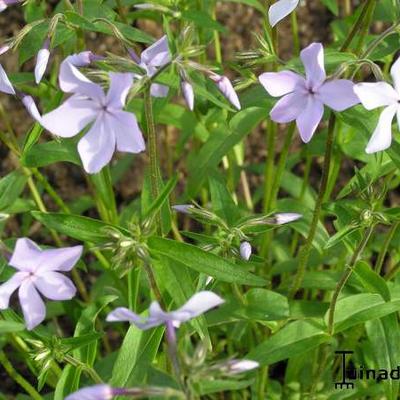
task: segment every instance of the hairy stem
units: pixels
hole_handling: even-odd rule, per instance
[[[329,309],[328,326],[328,333],[332,336],[334,329],[334,318],[335,310],[338,298],[343,288],[351,275],[353,271],[354,266],[358,260],[362,253],[370,238],[374,228],[374,226],[370,226],[353,254],[352,258],[350,262],[346,268],[337,284],[331,300]]]

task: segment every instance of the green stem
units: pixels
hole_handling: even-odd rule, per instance
[[[215,57],[218,64],[222,64],[222,55],[220,39],[219,32],[216,30],[214,30],[213,33],[214,39],[215,53]],[[213,10],[213,18],[216,22],[217,21],[216,12],[216,3]]]
[[[150,262],[146,261],[143,264],[149,281],[150,287],[156,299],[163,309],[166,309],[166,307],[162,297],[161,292],[157,284],[154,273],[150,264]]]
[[[374,226],[370,226],[367,231],[363,238],[360,242],[357,248],[353,254],[352,258],[349,264],[346,268],[339,281],[337,284],[331,300],[329,309],[328,326],[328,333],[332,336],[334,329],[334,318],[335,310],[338,298],[342,290],[352,273],[354,265],[355,265],[362,253],[370,238],[374,228]]]
[[[19,386],[23,388],[30,397],[34,400],[43,400],[43,398],[32,385],[15,370],[11,363],[8,359],[4,351],[0,351],[0,363],[4,368],[4,369],[8,374]]]
[[[150,176],[152,197],[153,201],[159,197],[159,166],[157,144],[156,129],[154,119],[152,101],[150,90],[150,84],[147,84],[144,91],[144,102],[148,139],[149,148],[150,166]],[[157,226],[157,230],[160,235],[161,233],[161,214],[159,210],[156,215]]]
[[[299,259],[298,270],[294,280],[294,282],[289,294],[292,299],[301,285],[309,258],[318,223],[320,218],[323,200],[326,192],[333,149],[336,119],[334,114],[332,113],[329,120],[328,133],[326,145],[322,175],[320,187],[318,194],[308,235],[305,243],[299,253]]]
[[[275,149],[276,133],[276,125],[270,120],[267,125],[267,157],[265,169],[264,182],[264,200],[263,209],[264,213],[268,213],[270,210],[269,208],[272,191],[274,172]]]
[[[299,34],[298,27],[297,14],[294,10],[291,14],[291,22],[292,30],[293,46],[294,52],[296,55],[300,53],[300,47]]]
[[[64,361],[76,367],[78,367],[82,369],[96,384],[103,384],[104,382],[102,379],[92,367],[85,363],[84,363],[69,355],[65,355],[67,356],[64,356]]]

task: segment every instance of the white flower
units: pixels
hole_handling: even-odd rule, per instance
[[[270,25],[273,27],[280,21],[283,19],[293,11],[298,5],[300,0],[280,0],[275,3],[269,8],[269,17]]]
[[[355,85],[354,90],[363,105],[368,111],[380,107],[385,107],[381,114],[376,128],[366,148],[366,152],[369,154],[384,150],[390,147],[392,139],[392,120],[397,113],[397,120],[400,128],[400,57],[393,65],[390,72],[393,80],[394,87],[385,82],[369,83],[361,83]]]

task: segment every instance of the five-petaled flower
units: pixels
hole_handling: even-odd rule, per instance
[[[354,90],[363,105],[368,111],[380,107],[385,107],[381,114],[376,128],[366,148],[366,153],[372,153],[384,150],[390,147],[392,139],[392,120],[397,113],[397,121],[400,128],[400,57],[393,65],[390,72],[393,80],[394,88],[389,84],[385,82],[367,83],[360,83],[355,85]]]
[[[268,12],[270,25],[273,27],[274,26],[292,12],[298,5],[300,0],[280,0],[275,3],[271,5]]]
[[[291,71],[269,72],[261,74],[259,78],[261,83],[271,96],[278,97],[283,96],[272,109],[270,115],[272,120],[279,123],[287,123],[295,120],[301,137],[305,143],[309,142],[323,117],[324,104],[335,111],[342,111],[353,106],[359,102],[353,91],[354,84],[349,80],[342,79],[326,80],[326,75],[324,67],[324,53],[323,46],[319,43],[313,43],[301,51],[300,56],[305,68],[306,78]]]
[[[140,329],[145,330],[164,324],[171,324],[175,327],[179,327],[181,323],[185,322],[198,316],[213,308],[222,304],[224,300],[214,293],[209,291],[202,291],[195,294],[181,307],[175,311],[167,312],[162,310],[158,302],[155,301],[151,303],[148,317],[143,317],[126,308],[122,307],[116,309],[107,316],[107,321],[111,322],[122,321],[127,321],[136,326]]]
[[[142,52],[140,58],[136,55],[134,51],[130,49],[129,53],[131,57],[146,73],[147,77],[153,77],[159,68],[163,67],[171,61],[171,56],[168,45],[168,39],[166,35]],[[156,83],[151,83],[151,95],[155,97],[166,97],[169,90],[168,86]],[[135,78],[141,78],[141,75],[135,74]]]
[[[52,133],[61,137],[68,138],[76,135],[93,122],[89,130],[81,139],[78,144],[78,150],[85,170],[89,173],[97,173],[110,162],[115,150],[123,152],[138,153],[146,149],[143,137],[134,114],[123,110],[129,90],[132,85],[133,75],[129,73],[109,73],[110,81],[109,91],[106,95],[100,85],[94,83],[86,78],[76,67],[87,64],[81,55],[75,55],[65,59],[60,68],[59,81],[61,89],[65,92],[74,94],[58,108],[43,116],[40,121],[43,126]]]
[[[83,250],[83,246],[78,246],[55,249],[42,250],[34,242],[27,238],[21,238],[17,240],[15,248],[9,263],[13,267],[18,271],[7,281],[0,286],[0,310],[8,309],[11,295],[19,288],[18,294],[25,321],[28,330],[32,330],[45,319],[46,311],[45,305],[39,293],[51,300],[67,300],[72,299],[75,295],[76,289],[71,280],[59,272],[66,272],[71,270],[75,265],[81,256]]]

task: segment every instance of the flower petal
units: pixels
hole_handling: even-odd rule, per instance
[[[83,246],[77,246],[43,250],[39,257],[38,263],[38,267],[35,272],[62,271],[64,272],[69,271],[74,267],[82,255],[83,250]]]
[[[211,76],[210,74],[210,80],[211,79],[216,83],[219,90],[223,95],[235,108],[239,110],[241,109],[241,105],[237,94],[233,87],[233,86],[230,80],[225,76],[221,76],[216,74],[212,74]]]
[[[50,52],[48,47],[43,47],[38,53],[34,72],[35,77],[35,81],[38,85],[39,84],[43,77],[47,67],[50,55]]]
[[[376,127],[366,148],[366,153],[370,154],[375,152],[384,150],[390,147],[392,139],[392,122],[395,115],[398,110],[398,105],[392,105],[385,108],[380,115],[377,127]]]
[[[44,303],[33,284],[32,281],[27,279],[21,285],[19,289],[19,298],[23,313],[26,324],[28,330],[32,330],[44,320],[46,315],[46,309]]]
[[[302,61],[305,68],[307,82],[310,88],[316,89],[326,80],[326,75],[324,65],[324,51],[323,47],[321,43],[313,43],[301,51],[300,56]]]
[[[41,249],[36,243],[31,240],[27,238],[19,238],[16,242],[12,256],[9,261],[9,265],[21,271],[28,272],[33,272],[38,265],[40,254],[41,256]]]
[[[297,6],[299,2],[299,0],[279,0],[270,7],[268,12],[270,25],[273,27],[280,21],[283,19],[293,11]]]
[[[385,82],[378,82],[374,83],[359,83],[354,86],[354,91],[359,98],[364,107],[368,110],[371,110],[379,107],[386,106],[396,103],[400,98],[399,94],[394,90],[392,86]]]
[[[35,274],[36,280],[35,278],[34,284],[37,290],[43,295],[48,298],[52,300],[68,300],[73,298],[76,294],[76,289],[74,285],[70,279],[60,273],[51,271],[40,271]]]
[[[287,123],[292,121],[296,119],[304,109],[304,106],[307,102],[307,96],[303,94],[297,92],[293,92],[284,96],[278,101],[270,112],[270,116],[273,121],[280,123]]]
[[[140,329],[145,330],[149,329],[153,327],[158,326],[164,323],[164,319],[157,320],[153,318],[144,318],[135,313],[128,309],[123,307],[119,307],[112,312],[107,316],[106,321],[111,322],[128,322],[134,325]]]
[[[171,58],[168,45],[168,39],[166,35],[165,35],[157,41],[141,53],[141,61],[146,64],[154,66],[160,66],[164,65],[169,62]]]
[[[15,91],[5,71],[1,65],[0,66],[0,92],[3,92],[7,94],[11,94],[15,95]]]
[[[355,105],[360,102],[359,98],[355,95],[354,90],[354,85],[352,81],[348,80],[340,79],[326,82],[320,87],[317,94],[317,98],[323,102],[327,106],[336,111],[342,111]]]
[[[135,115],[131,113],[123,111],[117,111],[119,112],[108,113],[105,117],[111,133],[115,136],[117,150],[122,152],[139,153],[145,150],[145,144],[143,136],[136,119]]]
[[[17,272],[7,281],[0,285],[0,310],[8,309],[9,305],[10,297],[14,292],[21,284],[26,277],[30,274],[26,272]]]
[[[324,110],[323,103],[321,102],[313,96],[309,96],[305,110],[297,117],[296,122],[301,138],[303,142],[308,143],[311,139],[321,120],[322,119]]]
[[[210,291],[202,291],[192,296],[182,307],[173,312],[169,313],[170,316],[173,321],[184,322],[196,317],[215,307],[220,305],[225,302],[221,297]]]
[[[188,82],[184,80],[182,80],[181,85],[182,94],[183,94],[185,101],[189,109],[189,110],[193,111],[194,107],[194,93],[193,86]]]
[[[167,96],[169,91],[169,87],[168,86],[156,83],[153,83],[151,86],[151,96],[156,97],[165,97]]]
[[[393,80],[394,86],[398,94],[400,94],[400,57],[399,57],[396,62],[392,65],[391,70],[391,75]]]
[[[107,99],[107,106],[116,108],[121,109],[125,106],[126,99],[133,82],[133,75],[129,73],[114,73],[109,73],[110,81],[110,85],[109,90],[106,97]]]
[[[305,81],[303,77],[291,71],[281,71],[276,73],[272,72],[263,73],[259,77],[259,81],[270,95],[275,97],[279,97],[287,94],[294,91],[297,86],[301,86],[305,87]]]
[[[99,172],[102,168],[110,162],[116,147],[116,138],[108,123],[106,117],[105,119],[103,114],[98,117],[89,131],[78,143],[78,149],[85,171],[91,174]]]
[[[29,114],[30,114],[32,118],[38,122],[41,122],[41,116],[39,111],[34,100],[31,96],[27,95],[24,95],[21,100]]]
[[[86,99],[78,95],[74,95],[68,99],[60,106],[54,110],[42,116],[41,125],[55,135],[66,138],[74,136],[80,132],[90,123],[95,119],[99,111],[96,107],[96,104],[92,101]]]
[[[64,400],[111,400],[114,396],[113,389],[108,385],[104,384],[101,384],[81,389],[67,396]]]

